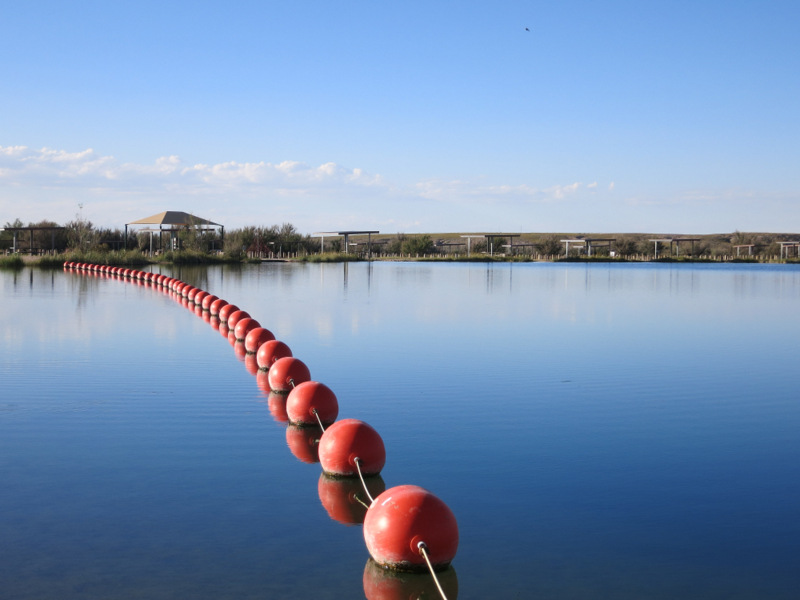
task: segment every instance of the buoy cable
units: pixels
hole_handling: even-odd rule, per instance
[[[365,493],[370,501],[370,505],[374,503],[374,500],[371,495],[367,487],[363,476],[361,472],[360,465],[360,458],[355,456],[354,462]]]
[[[314,414],[317,420],[319,425],[323,432],[324,434],[325,428],[322,423],[320,417],[316,408],[312,408],[311,412]]]
[[[369,505],[364,502],[359,498],[357,494],[354,494],[353,497],[354,500],[363,506],[368,510],[370,507]]]
[[[448,600],[439,582],[429,558],[427,554],[427,546],[424,541],[420,541],[417,545],[418,551],[424,558],[427,564],[434,581],[441,596],[444,600]]]

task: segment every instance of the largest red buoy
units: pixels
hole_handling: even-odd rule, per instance
[[[385,567],[398,570],[422,571],[428,568],[420,549],[423,546],[434,569],[442,569],[449,565],[457,551],[459,535],[455,517],[447,505],[433,494],[420,487],[412,485],[401,485],[389,489],[378,496],[367,511],[363,529],[365,540],[369,553],[376,562]]]
[[[273,363],[268,372],[268,378],[270,387],[273,391],[282,392],[289,392],[293,387],[311,379],[308,367],[299,359],[292,357],[285,357],[279,359]]]
[[[345,477],[354,477],[358,475],[358,470],[365,476],[379,474],[385,464],[386,456],[384,443],[377,431],[366,423],[356,419],[343,419],[327,428],[320,440],[319,453],[321,466],[324,472],[330,475]],[[288,396],[291,400],[293,392]],[[355,463],[358,458],[358,468]]]

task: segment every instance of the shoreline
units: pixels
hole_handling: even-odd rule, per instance
[[[192,254],[189,258],[177,256],[175,260],[155,260],[144,255],[132,256],[128,253],[121,257],[114,251],[99,256],[92,252],[92,259],[84,258],[79,254],[72,253],[57,255],[36,256],[16,254],[0,257],[0,268],[11,269],[28,267],[62,269],[67,262],[88,262],[113,266],[181,265],[213,265],[226,264],[235,265],[273,263],[335,263],[358,262],[415,262],[438,263],[605,263],[634,264],[645,263],[678,264],[800,264],[800,258],[761,257],[666,257],[658,258],[642,256],[638,257],[611,257],[607,256],[587,257],[534,257],[527,255],[506,256],[502,255],[456,256],[438,255],[422,255],[378,256],[366,257],[349,254],[313,254],[291,257],[249,258],[238,260],[228,260],[212,255],[205,257]]]

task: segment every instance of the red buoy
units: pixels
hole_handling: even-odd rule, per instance
[[[202,290],[198,288],[193,286],[189,286],[188,293],[187,291],[184,295],[190,302],[194,302],[194,298],[196,294],[202,291]]]
[[[215,295],[211,294],[207,294],[202,301],[202,308],[207,311],[210,311],[211,304],[219,298]]]
[[[307,366],[299,359],[292,357],[284,357],[275,361],[269,370],[268,377],[270,387],[273,391],[284,392],[289,392],[293,387],[311,379],[310,372]]]
[[[202,304],[205,297],[210,295],[207,291],[201,290],[194,295],[194,302],[202,308]]]
[[[433,494],[420,487],[412,485],[401,485],[389,489],[378,496],[367,511],[363,529],[367,549],[374,560],[384,567],[398,570],[423,571],[428,566],[420,550],[423,546],[434,569],[442,569],[449,565],[457,551],[459,534],[455,517],[447,505]]]
[[[230,329],[234,329],[239,320],[250,317],[249,313],[243,310],[236,310],[231,312],[230,311],[227,321],[228,326]]]
[[[234,328],[236,339],[244,341],[248,333],[252,330],[260,327],[260,323],[254,319],[248,316],[237,320]],[[235,313],[229,317],[229,327],[230,325],[230,320],[234,318]]]
[[[385,464],[386,456],[384,443],[376,430],[367,424],[357,419],[344,419],[331,425],[325,431],[320,441],[320,460],[323,471],[331,475],[343,477],[358,477],[358,468],[364,476],[375,475],[379,473]],[[287,403],[287,411],[292,394],[290,393]],[[289,410],[290,421],[293,415]],[[359,467],[355,466],[357,458]]]
[[[318,424],[317,416],[324,427],[326,427],[335,421],[338,414],[338,401],[333,391],[327,385],[314,381],[307,381],[297,384],[289,393],[287,399],[287,414],[291,423],[298,426],[309,426]]]
[[[263,343],[274,340],[275,336],[268,329],[261,327],[256,327],[247,332],[245,339],[245,346],[248,353],[255,354]]]
[[[231,304],[223,304],[219,309],[218,315],[221,321],[227,323],[228,318],[231,313],[239,310],[238,306]]]
[[[274,362],[280,358],[287,357],[291,357],[292,353],[289,347],[283,342],[276,340],[270,340],[261,344],[258,348],[256,355],[259,368],[263,370],[268,371]]]
[[[210,313],[215,316],[219,317],[220,310],[229,303],[223,299],[219,298],[210,303],[209,308]]]

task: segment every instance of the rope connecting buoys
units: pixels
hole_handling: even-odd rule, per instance
[[[268,394],[269,410],[277,422],[289,422],[286,428],[286,443],[293,455],[303,462],[321,462],[322,472],[318,485],[320,500],[332,519],[348,524],[363,523],[363,535],[371,557],[364,574],[364,591],[369,600],[433,594],[430,580],[408,572],[429,570],[438,591],[445,600],[448,592],[454,597],[458,590],[454,571],[448,567],[456,554],[459,538],[455,517],[445,503],[422,487],[404,484],[387,490],[380,474],[386,462],[385,446],[379,434],[369,425],[356,419],[337,420],[339,407],[335,393],[324,384],[312,381],[308,367],[292,355],[292,351],[244,310],[206,291],[165,275],[133,269],[73,262],[64,262],[64,268],[129,280],[138,284],[159,286],[178,302],[215,327],[233,346],[236,355],[255,376],[258,387]],[[444,587],[436,576],[441,571]]]
[[[335,422],[339,410],[338,401],[335,394],[329,387],[322,383],[314,381],[306,381],[296,385],[288,394],[286,404],[287,413],[290,423],[297,426],[308,426],[319,425],[324,428]]]
[[[320,439],[319,449],[321,466],[324,472],[330,475],[342,477],[357,477],[360,471],[362,476],[378,475],[383,468],[386,460],[385,446],[382,439],[375,429],[362,421],[355,419],[344,419],[331,425],[325,431]]]

